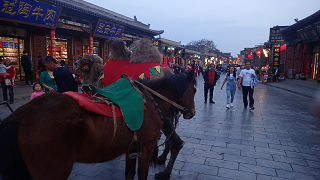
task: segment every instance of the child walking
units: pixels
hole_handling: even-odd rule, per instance
[[[231,66],[229,72],[227,73],[225,78],[221,87],[221,91],[226,81],[227,83],[226,91],[227,95],[227,103],[226,108],[228,109],[233,106],[232,102],[233,104],[234,97],[238,83],[237,78],[238,78],[236,74],[235,69],[233,66]],[[230,99],[230,95],[231,97],[231,102]]]
[[[43,86],[39,83],[35,83],[33,87],[34,92],[31,94],[31,96],[30,101],[35,98],[44,94],[46,93],[43,91]]]

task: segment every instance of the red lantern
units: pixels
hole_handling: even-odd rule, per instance
[[[261,52],[259,47],[258,49],[257,47],[256,54],[258,59],[260,59]]]
[[[284,45],[280,47],[280,50],[281,52],[286,50],[286,44],[284,44]]]

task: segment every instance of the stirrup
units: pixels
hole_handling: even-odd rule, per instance
[[[140,141],[138,140],[132,140],[129,145],[128,149],[128,158],[131,159],[135,159],[139,158],[142,154],[141,149],[142,151],[142,145]],[[129,151],[130,151],[130,147],[134,144],[133,143],[137,142],[138,142],[138,143],[140,146],[139,150],[137,151],[139,152],[135,152],[131,153]]]
[[[134,132],[134,135],[131,142],[130,143],[128,147],[128,158],[131,159],[135,159],[139,158],[142,154],[142,143],[137,139],[137,135],[135,130]],[[133,143],[136,143],[134,142],[138,142],[138,143],[140,146],[139,150],[137,151],[139,152],[130,153],[129,150],[130,152],[130,147],[132,147]]]

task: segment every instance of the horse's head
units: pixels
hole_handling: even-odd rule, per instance
[[[88,72],[86,71],[90,71],[91,66],[95,65],[96,64],[102,64],[103,62],[102,58],[96,55],[89,53],[87,53],[81,60],[80,58],[79,67],[82,71]]]
[[[194,78],[194,71],[192,70],[187,73],[188,79],[188,86],[184,93],[183,93],[182,97],[179,101],[179,102],[177,103],[186,108],[183,112],[182,110],[183,118],[186,119],[190,119],[194,116],[196,112],[194,98],[196,91],[195,84],[196,86],[196,81]]]

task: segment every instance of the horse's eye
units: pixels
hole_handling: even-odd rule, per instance
[[[93,64],[93,60],[91,58],[89,59],[88,60],[88,64]]]
[[[194,88],[194,94],[196,94],[197,90],[198,89]]]

